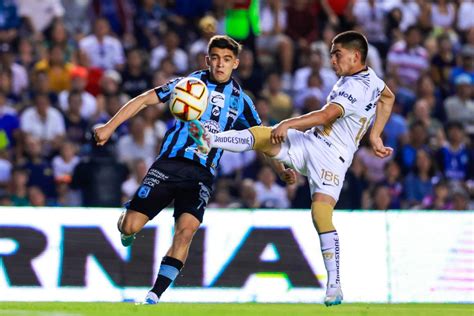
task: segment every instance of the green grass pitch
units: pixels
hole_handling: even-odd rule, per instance
[[[293,316],[380,316],[474,316],[474,304],[345,304],[328,308],[322,305],[312,304],[259,304],[255,303],[239,304],[178,304],[164,303],[153,306],[136,306],[132,303],[40,303],[18,302],[0,302],[0,315],[5,316],[82,316],[131,315],[135,316],[148,315],[185,316]]]

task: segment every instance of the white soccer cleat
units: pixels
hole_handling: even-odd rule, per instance
[[[339,284],[332,284],[330,285],[329,285],[326,291],[326,295],[324,301],[324,305],[329,306],[338,305],[342,303],[343,299],[343,295],[341,287]]]
[[[192,120],[194,121],[190,121],[188,131],[189,129],[189,134],[190,136],[194,141],[197,145],[198,150],[203,154],[207,155],[209,152],[211,148],[210,143],[211,139],[211,135],[209,131],[203,126],[202,126],[200,122],[196,120]]]
[[[150,291],[149,291],[146,296],[143,302],[139,303],[136,303],[136,305],[155,305],[159,303],[159,298],[154,292]]]

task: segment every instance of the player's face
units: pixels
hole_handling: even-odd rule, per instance
[[[212,79],[220,83],[228,81],[230,78],[233,70],[237,68],[239,63],[239,59],[235,56],[231,50],[226,48],[222,49],[222,48],[213,47],[210,52],[208,57],[206,55],[206,62],[209,67]]]
[[[333,44],[331,48],[330,57],[331,55],[331,65],[337,76],[345,76],[353,74],[355,72],[354,70],[359,64],[358,52],[354,50],[350,50],[343,47],[339,44]]]

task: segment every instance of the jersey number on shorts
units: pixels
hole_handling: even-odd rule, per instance
[[[334,183],[334,185],[338,186],[340,182],[339,181],[339,176],[328,170],[322,169],[321,170],[321,178],[325,181],[329,182]]]

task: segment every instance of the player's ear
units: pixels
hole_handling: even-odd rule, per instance
[[[361,64],[361,55],[360,51],[356,50],[354,50],[354,56],[355,62],[359,61]]]
[[[234,70],[237,69],[240,62],[240,61],[237,57],[234,62],[233,67]]]
[[[206,55],[205,60],[207,66],[210,67],[211,64],[209,55]]]

